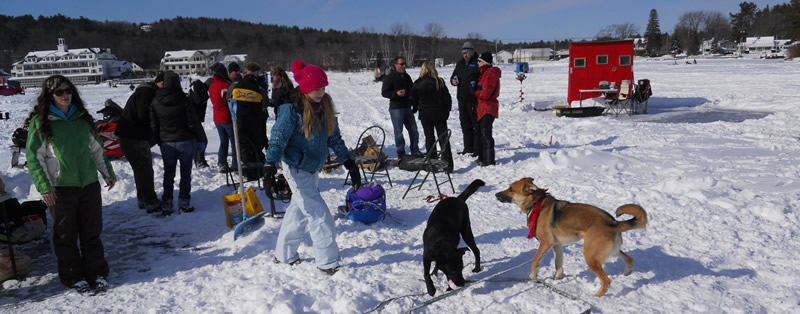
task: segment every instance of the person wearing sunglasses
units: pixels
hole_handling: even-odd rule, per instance
[[[461,155],[468,154],[476,158],[481,150],[477,118],[475,108],[477,104],[477,99],[475,96],[475,87],[479,78],[480,72],[477,62],[477,55],[474,47],[471,42],[467,41],[462,46],[462,59],[458,61],[450,79],[453,86],[457,86],[457,96],[460,124],[462,130],[464,145],[464,149],[457,154]]]
[[[410,154],[418,156],[422,155],[419,149],[419,134],[414,114],[417,108],[412,108],[409,99],[410,90],[413,86],[413,82],[406,71],[406,60],[402,57],[396,57],[393,62],[394,66],[394,70],[384,78],[381,92],[383,97],[390,99],[389,108],[390,116],[393,128],[398,158],[402,158],[405,154],[405,141],[403,135],[403,127],[405,127],[409,134],[410,144]]]
[[[28,171],[36,188],[49,208],[53,217],[53,245],[57,260],[59,281],[66,286],[81,293],[105,291],[108,287],[109,266],[104,256],[104,247],[100,237],[102,229],[102,205],[101,186],[96,175],[99,171],[109,191],[115,186],[116,178],[111,163],[105,155],[102,142],[94,126],[94,120],[87,110],[76,88],[70,80],[60,75],[53,75],[44,80],[37,101],[25,123],[29,130],[26,148]]]

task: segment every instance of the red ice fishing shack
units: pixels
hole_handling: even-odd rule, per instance
[[[567,101],[569,105],[574,101],[603,96],[603,92],[580,92],[586,90],[607,88],[611,85],[619,87],[624,79],[633,83],[633,70],[634,40],[619,40],[614,41],[580,42],[572,43],[569,52],[570,60],[568,80],[568,92]]]

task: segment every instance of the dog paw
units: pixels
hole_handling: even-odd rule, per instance
[[[427,295],[434,296],[436,292],[436,289],[434,288],[431,289],[430,287],[427,292],[429,294]]]
[[[531,280],[535,280],[537,276],[537,274],[532,272],[532,273],[529,274],[529,279]]]
[[[472,271],[473,273],[477,273],[481,271],[483,269],[479,266],[476,266]]]

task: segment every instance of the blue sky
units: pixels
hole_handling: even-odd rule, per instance
[[[231,18],[261,23],[351,31],[367,28],[379,32],[388,32],[393,23],[407,23],[414,32],[421,33],[427,23],[435,22],[443,26],[448,37],[465,37],[468,32],[479,32],[485,39],[511,42],[562,39],[590,39],[601,29],[609,25],[629,22],[638,26],[641,34],[645,32],[650,10],[655,8],[658,13],[662,32],[672,32],[680,15],[689,11],[702,10],[717,11],[725,14],[738,12],[740,0],[669,0],[665,1],[637,0],[536,0],[476,1],[472,0],[452,1],[417,1],[336,0],[332,1],[304,0],[262,1],[153,0],[129,1],[58,1],[44,0],[22,1],[4,1],[0,14],[15,16],[29,14],[35,16],[61,14],[72,17],[82,16],[96,20],[122,21],[146,23],[177,16]],[[789,0],[749,0],[761,8],[789,2]]]

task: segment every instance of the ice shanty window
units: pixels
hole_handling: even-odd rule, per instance
[[[575,59],[574,60],[574,67],[581,68],[587,67],[586,66],[586,58],[577,58]]]
[[[619,56],[619,65],[622,66],[630,66],[631,64],[631,56],[629,55],[623,55]]]
[[[598,65],[607,65],[608,63],[608,55],[598,55],[596,58],[597,62],[595,63]]]

